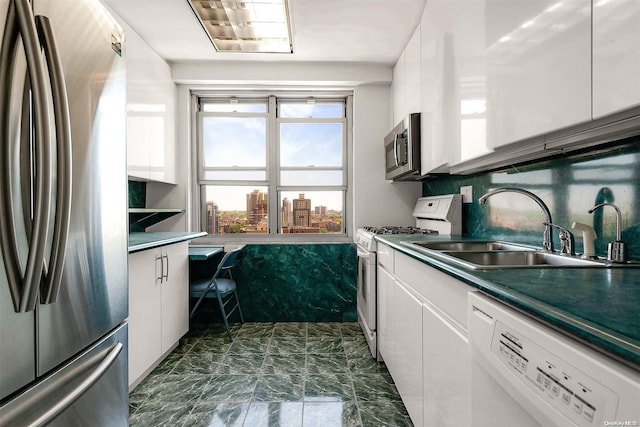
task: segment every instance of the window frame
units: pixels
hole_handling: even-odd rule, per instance
[[[203,229],[206,218],[206,189],[208,185],[267,187],[268,196],[268,233],[240,233],[209,235],[200,239],[201,242],[253,241],[258,242],[351,242],[353,231],[350,225],[353,210],[352,195],[353,176],[351,166],[353,162],[353,93],[349,91],[307,91],[301,92],[287,91],[282,93],[266,92],[257,92],[245,93],[240,92],[192,92],[193,154],[191,158],[192,180],[192,222],[199,229]],[[227,112],[203,112],[202,105],[213,102],[227,102],[233,99],[241,103],[267,100],[266,149],[265,180],[217,180],[205,179],[206,170],[221,170],[225,168],[204,168],[204,151],[203,118],[214,116],[229,117]],[[280,167],[280,127],[281,123],[343,123],[342,166],[292,167]],[[316,191],[342,191],[342,233],[281,233],[280,197],[281,193],[290,191],[305,193],[312,193]],[[343,117],[337,118],[279,118],[279,104],[304,102],[308,100],[315,103],[338,102],[344,104]],[[281,185],[281,170],[339,170],[342,169],[342,183],[338,185],[320,185],[316,186],[296,185]],[[238,117],[264,117],[266,113],[233,113]],[[233,170],[259,170],[251,167],[238,167]]]

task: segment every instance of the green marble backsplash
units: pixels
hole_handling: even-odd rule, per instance
[[[352,322],[357,320],[356,301],[356,279],[357,263],[355,243],[343,244],[250,244],[246,246],[237,265],[233,270],[233,274],[238,284],[238,294],[245,320],[251,322]]]
[[[486,205],[480,205],[477,200],[483,194],[492,189],[505,186],[520,187],[536,194],[548,205],[554,223],[570,230],[573,222],[581,222],[593,226],[597,234],[596,251],[598,255],[606,256],[608,242],[615,240],[616,215],[613,208],[606,206],[589,215],[588,209],[601,202],[615,203],[622,211],[622,240],[626,242],[630,259],[640,260],[640,139],[636,138],[605,152],[594,152],[556,158],[519,167],[514,166],[501,172],[482,173],[466,176],[445,176],[423,181],[423,196],[458,193],[461,186],[473,185],[473,203],[463,205],[463,235],[475,238],[499,239],[513,241],[541,246],[544,216],[540,208],[528,197],[514,193],[501,193],[490,198]],[[583,249],[582,234],[575,232],[576,252],[581,253]],[[560,247],[557,232],[553,234],[556,251]]]
[[[146,208],[146,182],[128,181],[128,208]]]

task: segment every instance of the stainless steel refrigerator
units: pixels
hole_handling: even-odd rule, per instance
[[[98,0],[0,0],[0,213],[0,426],[30,425],[73,426],[126,426],[128,422],[127,363],[127,319],[128,311],[127,258],[126,88],[122,30]]]

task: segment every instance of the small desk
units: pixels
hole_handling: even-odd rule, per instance
[[[189,247],[189,260],[194,261],[203,261],[208,259],[212,257],[217,254],[222,253],[225,249],[222,247]]]

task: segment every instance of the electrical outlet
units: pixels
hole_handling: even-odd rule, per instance
[[[464,186],[460,187],[460,193],[462,196],[462,202],[465,203],[472,203],[473,201],[473,188],[470,184],[469,186]]]

